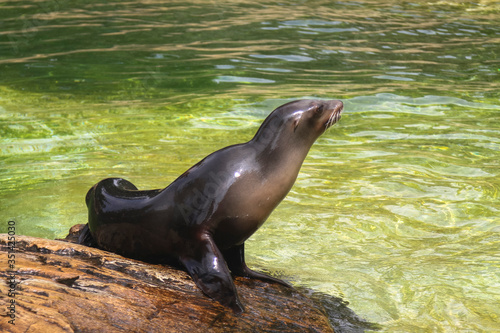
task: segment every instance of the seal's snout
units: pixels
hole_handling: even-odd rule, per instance
[[[328,107],[331,113],[330,116],[325,124],[325,126],[327,129],[340,120],[342,111],[343,111],[343,105],[342,101],[338,100],[334,100],[336,101],[330,101]]]
[[[343,109],[343,102],[339,100],[337,102],[336,100],[335,107],[335,112],[341,113]]]
[[[339,100],[334,100],[329,102],[329,109],[330,109],[336,114],[340,114],[343,110],[343,102]]]

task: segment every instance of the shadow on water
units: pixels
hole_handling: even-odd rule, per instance
[[[356,314],[353,310],[348,307],[349,303],[341,298],[320,292],[305,288],[300,288],[299,286],[298,290],[305,295],[312,299],[316,304],[321,305],[329,319],[331,325],[336,333],[358,333],[374,331],[378,331],[383,328],[381,325],[367,321]]]

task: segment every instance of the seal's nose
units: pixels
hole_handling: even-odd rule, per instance
[[[338,100],[330,100],[332,101],[328,101],[327,106],[330,114],[328,119],[325,124],[325,128],[327,129],[337,122],[341,117],[341,113],[343,109],[343,105],[342,101]]]
[[[334,113],[337,114],[342,112],[343,110],[343,102],[339,100],[331,100],[330,103],[329,108],[334,110]]]

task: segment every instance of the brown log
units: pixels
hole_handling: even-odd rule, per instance
[[[126,258],[105,251],[63,241],[23,236],[16,236],[15,252],[9,252],[8,234],[0,234],[0,263],[5,266],[0,268],[0,332],[225,332],[334,332],[322,309],[297,291],[283,286],[245,278],[235,278],[235,284],[246,310],[243,314],[237,315],[206,296],[199,290],[186,272],[164,265],[154,265]],[[8,297],[11,275],[14,271],[17,284],[15,297]],[[9,303],[15,299],[15,325],[9,324]],[[7,254],[15,254],[15,266],[12,272],[8,269]]]

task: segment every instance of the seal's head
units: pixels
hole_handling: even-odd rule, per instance
[[[330,100],[326,101],[318,100],[301,100],[293,102],[281,106],[284,107],[294,120],[293,124],[295,132],[303,130],[316,135],[315,139],[320,136],[323,132],[334,124],[340,119],[343,108],[343,103],[338,100]]]
[[[254,138],[254,141],[261,142],[267,142],[271,148],[283,145],[296,148],[303,147],[306,149],[306,153],[318,137],[339,120],[343,109],[343,103],[338,100],[297,100],[283,105],[274,110],[263,123]]]

